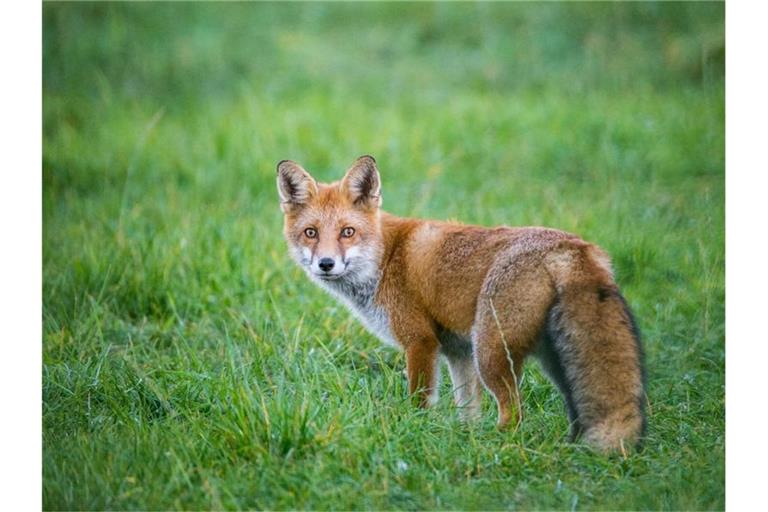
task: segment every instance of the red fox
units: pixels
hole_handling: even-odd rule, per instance
[[[482,385],[495,397],[499,429],[521,422],[519,384],[526,356],[534,355],[563,395],[571,426],[570,435],[604,451],[622,450],[638,443],[645,430],[643,353],[634,319],[614,280],[608,256],[602,249],[566,232],[540,227],[505,227],[487,228],[456,223],[396,217],[381,210],[382,197],[379,171],[373,156],[363,156],[356,160],[340,182],[320,184],[297,163],[285,160],[277,165],[277,183],[284,220],[284,234],[292,256],[311,279],[344,303],[375,336],[404,350],[409,389],[423,408],[433,404],[437,397],[440,355],[447,361],[456,401],[466,419],[479,416]]]

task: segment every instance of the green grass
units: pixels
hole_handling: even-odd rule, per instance
[[[724,509],[724,4],[65,4],[44,5],[44,114],[43,503],[45,509],[365,509]],[[644,332],[649,382],[649,429],[645,450],[627,459],[601,456],[566,440],[567,425],[560,397],[531,362],[523,386],[526,421],[517,433],[497,433],[491,397],[485,396],[483,421],[469,427],[459,423],[444,375],[439,406],[427,411],[414,410],[407,399],[403,355],[384,347],[290,263],[282,238],[274,166],[282,158],[296,159],[322,180],[336,179],[356,156],[375,154],[382,172],[384,207],[394,213],[486,224],[547,225],[573,231],[612,253],[619,282]]]

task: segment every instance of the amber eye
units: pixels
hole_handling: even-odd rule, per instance
[[[341,232],[341,236],[344,238],[349,238],[353,236],[355,232],[355,229],[351,227],[344,227]]]
[[[309,227],[311,228],[306,228],[304,231],[305,236],[312,239],[317,237],[317,230],[314,228]]]

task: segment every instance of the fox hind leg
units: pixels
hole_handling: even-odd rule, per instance
[[[522,375],[524,358],[534,349],[548,307],[555,293],[551,288],[538,285],[542,278],[534,272],[511,272],[507,269],[500,278],[486,283],[478,302],[478,308],[472,333],[475,362],[483,383],[495,398],[498,409],[498,428],[507,428],[511,422],[516,426],[522,419],[521,397],[519,387]]]
[[[521,398],[519,388],[521,380],[523,365],[523,357],[518,353],[510,352],[508,360],[505,349],[501,347],[500,337],[491,335],[484,338],[481,344],[483,353],[476,358],[476,362],[483,384],[491,393],[496,401],[498,413],[497,425],[499,429],[505,429],[511,425],[517,426],[522,420]]]

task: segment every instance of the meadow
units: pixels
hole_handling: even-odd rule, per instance
[[[724,3],[175,4],[45,3],[43,54],[43,509],[723,509],[725,468],[724,223]],[[486,393],[483,420],[469,426],[459,422],[445,371],[438,406],[415,410],[407,398],[403,355],[375,340],[346,311],[308,281],[285,251],[274,169],[279,159],[295,159],[321,180],[336,180],[361,153],[375,155],[382,175],[384,208],[392,213],[494,225],[546,225],[577,233],[611,253],[618,280],[643,332],[648,378],[648,435],[641,453],[606,457],[567,441],[568,427],[561,398],[531,360],[523,381],[525,421],[516,432],[496,432],[494,403]]]

